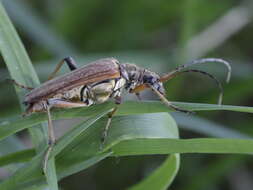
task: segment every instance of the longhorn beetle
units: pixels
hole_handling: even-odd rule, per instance
[[[25,95],[24,104],[28,106],[24,115],[28,115],[35,112],[46,112],[48,116],[48,127],[49,135],[48,148],[44,159],[43,168],[45,172],[50,152],[56,141],[55,138],[52,123],[50,111],[51,108],[63,108],[86,107],[95,104],[99,104],[104,102],[111,98],[114,98],[116,104],[121,104],[121,94],[123,89],[127,90],[130,93],[135,93],[140,100],[140,92],[148,88],[152,90],[161,100],[165,105],[177,111],[187,113],[191,113],[191,111],[183,109],[174,105],[165,98],[165,90],[162,84],[180,74],[188,72],[195,72],[205,75],[214,80],[220,89],[220,93],[218,103],[221,104],[223,92],[221,83],[212,75],[201,70],[187,68],[193,65],[209,62],[216,62],[225,64],[228,69],[227,81],[228,83],[231,75],[231,68],[229,63],[221,59],[209,58],[196,60],[188,64],[182,65],[162,76],[133,64],[121,64],[118,60],[111,58],[100,59],[82,67],[78,68],[75,62],[70,56],[62,60],[57,66],[53,72],[49,77],[48,81],[44,83],[40,86],[34,89],[17,83],[16,81],[11,81],[15,84],[20,87],[31,91]],[[108,115],[108,119],[102,135],[102,143],[106,142],[105,141],[112,117],[115,113],[118,107],[116,106]],[[54,78],[55,75],[64,63],[66,63],[71,71],[65,75]]]

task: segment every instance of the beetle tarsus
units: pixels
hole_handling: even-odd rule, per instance
[[[174,105],[169,101],[165,98],[165,96],[161,94],[158,90],[151,85],[148,86],[152,89],[152,91],[156,93],[163,103],[167,106],[173,109],[174,110],[188,114],[192,114],[195,113],[189,110],[186,110],[178,107]]]
[[[46,173],[47,167],[48,165],[49,157],[53,147],[54,147],[55,143],[54,141],[54,143],[52,142],[49,144],[48,142],[49,145],[45,154],[43,164],[43,172]]]
[[[179,112],[182,112],[188,114],[195,114],[195,112],[188,110],[180,108],[172,104],[168,105],[173,109]]]

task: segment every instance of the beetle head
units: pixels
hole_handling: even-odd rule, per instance
[[[149,71],[145,71],[147,72],[144,72],[143,79],[143,84],[146,84],[152,86],[159,92],[163,95],[165,94],[165,90],[163,84],[160,80],[160,76],[155,73]]]
[[[165,92],[163,85],[161,80],[160,82],[160,76],[157,74],[148,70],[140,68],[137,66],[133,64],[127,64],[129,63],[125,64],[122,64],[121,67],[121,73],[123,76],[127,81],[126,87],[125,88],[131,93],[138,93],[146,89],[151,85],[153,87],[162,94],[163,94],[164,96]],[[123,72],[123,71],[126,73],[127,77],[124,77]]]

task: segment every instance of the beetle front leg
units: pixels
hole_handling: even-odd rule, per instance
[[[118,108],[118,106],[117,106],[115,107],[114,107],[112,111],[109,113],[108,114],[108,118],[107,123],[103,131],[101,139],[102,145],[104,145],[107,137],[108,136],[108,132],[110,127],[113,115],[115,114]],[[116,97],[115,98],[115,102],[117,105],[121,104],[122,101],[120,96]]]
[[[103,131],[101,139],[102,145],[105,144],[106,138],[107,138],[109,129],[111,124],[112,118],[116,111],[117,111],[117,107],[113,108],[113,110],[109,113],[108,114],[108,119],[105,127]]]
[[[135,94],[139,101],[143,100],[142,99],[139,92],[135,93]]]
[[[189,114],[193,114],[194,112],[189,110],[183,109],[174,105],[169,101],[167,100],[163,94],[162,94],[155,88],[151,85],[149,85],[149,86],[155,94],[159,95],[158,96],[165,105],[177,111]]]

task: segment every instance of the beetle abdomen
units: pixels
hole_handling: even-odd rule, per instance
[[[81,98],[81,93],[80,93],[83,87],[84,86],[81,86],[74,88],[68,91],[62,92],[64,93],[59,93],[53,96],[53,98],[56,98],[70,100],[80,100]]]
[[[113,97],[120,96],[122,91],[125,87],[126,81],[124,78],[119,78],[115,79],[111,79],[98,82],[87,85],[77,87],[62,93],[58,93],[51,98],[63,99],[73,101],[83,102],[88,106],[92,105],[93,104],[99,104],[104,102]]]

